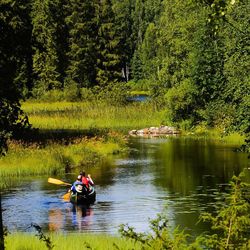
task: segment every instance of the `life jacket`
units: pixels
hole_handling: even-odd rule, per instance
[[[89,182],[88,177],[87,179],[84,175],[82,178],[82,182],[88,189],[89,187]]]

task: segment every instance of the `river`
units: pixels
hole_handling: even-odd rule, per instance
[[[233,175],[245,171],[249,178],[250,170],[249,161],[246,154],[234,152],[235,146],[208,139],[203,139],[180,137],[167,137],[165,138],[130,138],[128,142],[130,150],[129,154],[116,156],[112,163],[103,162],[100,166],[86,169],[92,176],[96,184],[97,198],[96,203],[88,209],[74,206],[70,203],[63,201],[62,195],[66,192],[66,188],[47,183],[47,177],[40,177],[24,179],[20,185],[3,193],[2,197],[3,217],[3,222],[10,232],[17,231],[27,232],[31,231],[30,223],[35,223],[41,226],[44,231],[102,233],[117,234],[120,223],[134,227],[137,231],[144,232],[149,230],[149,219],[155,219],[158,213],[163,213],[168,217],[170,227],[179,226],[186,229],[189,233],[197,235],[209,228],[203,223],[197,223],[200,213],[206,211],[214,211],[215,203],[218,198],[218,192],[224,191]],[[57,177],[69,182],[73,181],[77,174]]]

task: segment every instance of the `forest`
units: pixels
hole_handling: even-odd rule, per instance
[[[250,38],[249,11],[250,0],[201,0],[197,1],[163,0],[95,0],[91,1],[69,0],[0,0],[0,23],[1,27],[0,48],[0,94],[2,126],[1,140],[16,127],[27,124],[27,120],[20,109],[20,100],[31,99],[57,101],[64,100],[73,101],[105,99],[114,105],[126,105],[126,96],[129,91],[143,91],[149,94],[156,108],[166,111],[164,122],[181,126],[188,129],[198,124],[208,127],[217,127],[226,132],[236,131],[250,135],[250,112],[249,55]]]

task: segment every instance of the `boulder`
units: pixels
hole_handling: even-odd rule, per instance
[[[174,127],[162,125],[159,127],[153,127],[145,128],[138,130],[133,130],[129,131],[129,134],[132,135],[136,135],[140,136],[147,135],[157,136],[162,135],[179,134],[180,132],[179,130]]]

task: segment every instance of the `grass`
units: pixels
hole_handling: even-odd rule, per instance
[[[74,169],[78,169],[85,168],[85,166],[95,166],[104,159],[107,159],[111,155],[115,154],[125,148],[124,142],[116,135],[112,134],[112,137],[108,135],[107,138],[100,137],[98,138],[92,138],[80,137],[68,143],[47,142],[49,144],[42,145],[33,143],[27,147],[21,143],[11,142],[9,152],[5,157],[0,158],[0,187],[7,187],[7,183],[12,184],[8,181],[13,177],[47,175],[58,175],[74,171]]]
[[[49,236],[54,246],[53,250],[89,249],[104,250],[108,249],[111,250],[124,249],[122,250],[131,249],[137,250],[141,249],[140,243],[135,243],[130,240],[126,239],[122,239],[117,237],[105,235],[99,235],[77,234],[69,234],[65,235],[61,234],[51,234]],[[6,250],[31,250],[35,249],[38,250],[42,250],[49,249],[46,247],[46,243],[38,239],[37,237],[30,234],[20,233],[15,233],[13,234],[9,234],[5,239]]]
[[[136,129],[151,126],[159,126],[161,123],[163,118],[163,114],[155,110],[153,106],[149,103],[135,103],[125,106],[113,106],[102,103],[81,102],[81,103],[60,102],[50,103],[33,103],[27,102],[22,105],[23,110],[27,113],[30,121],[33,126],[42,129],[70,129],[77,130],[88,129],[92,127],[97,128],[109,128],[113,130]]]
[[[110,155],[116,154],[126,148],[125,141],[121,134],[113,131],[122,131],[127,135],[129,129],[140,128],[155,125],[159,125],[161,120],[161,114],[155,111],[153,107],[148,103],[139,103],[133,104],[123,107],[116,107],[101,103],[80,102],[76,103],[66,102],[45,103],[33,102],[26,102],[22,104],[22,108],[28,116],[33,128],[38,128],[39,132],[29,136],[28,141],[11,142],[9,145],[9,151],[6,157],[0,158],[0,187],[7,187],[11,177],[47,175],[59,175],[70,171],[75,168],[82,168],[88,165],[94,166]]]

